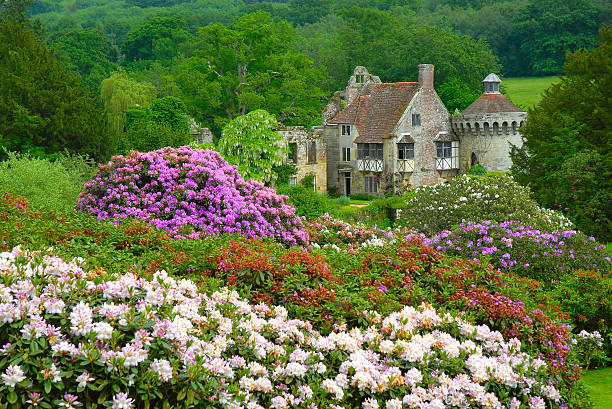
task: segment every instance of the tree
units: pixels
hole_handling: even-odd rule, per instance
[[[286,22],[274,22],[268,13],[257,12],[243,16],[231,26],[212,24],[201,29],[199,33],[202,38],[202,47],[195,51],[196,56],[185,60],[176,73],[175,79],[187,104],[196,108],[198,118],[214,129],[220,129],[230,120],[256,109],[266,109],[278,117],[280,121],[289,125],[309,125],[320,113],[324,97],[319,85],[322,80],[322,73],[306,55],[295,51],[295,30]]]
[[[237,165],[242,176],[246,179],[255,179],[267,183],[273,182],[273,167],[280,164],[287,155],[286,148],[283,142],[283,138],[275,129],[278,123],[274,116],[263,110],[255,110],[245,115],[240,116],[229,122],[223,130],[221,139],[218,144],[219,151],[230,164]]]
[[[193,139],[189,132],[189,126],[185,110],[185,106],[180,99],[170,96],[166,96],[153,101],[150,107],[135,105],[126,110],[125,132],[121,134],[117,151],[121,153],[127,153],[131,150],[147,152],[159,149],[167,146],[178,147],[189,144]]]
[[[103,81],[101,85],[101,97],[104,105],[104,109],[110,128],[115,135],[119,135],[124,129],[125,123],[125,113],[128,108],[136,104],[144,106],[149,104],[155,99],[155,89],[151,83],[141,82],[131,80],[125,72],[119,72],[115,72],[108,78]]]
[[[519,11],[515,27],[511,35],[514,53],[518,56],[516,63],[523,67],[507,67],[515,73],[525,75],[542,75],[559,74],[562,70],[564,60],[566,52],[579,50],[584,47],[593,48],[595,44],[598,21],[597,9],[591,0],[542,0],[535,2],[531,2]]]
[[[129,33],[122,48],[125,53],[127,61],[146,60],[163,60],[168,61],[178,54],[183,44],[190,40],[194,40],[193,36],[186,30],[186,24],[183,20],[173,17],[153,17]]]
[[[59,59],[65,64],[67,68],[80,74],[83,81],[93,92],[98,93],[101,81],[109,76],[111,72],[117,69],[117,65],[119,58],[119,51],[104,34],[97,30],[92,28],[84,30],[80,29],[71,29],[59,32],[51,37],[50,44],[55,50]]]
[[[612,147],[612,101],[609,96],[612,85],[612,28],[601,28],[598,47],[592,51],[582,50],[568,54],[564,67],[566,76],[547,90],[539,104],[529,111],[529,118],[523,130],[524,145],[522,149],[514,152],[512,170],[519,182],[530,187],[539,201],[545,206],[562,210],[572,218],[585,233],[595,234],[603,241],[612,241],[612,227],[610,223],[612,208],[610,196],[597,196],[596,192],[611,192],[610,175],[612,168],[612,159],[609,154]],[[580,197],[566,193],[579,188]],[[581,183],[571,183],[573,178]],[[594,172],[598,175],[586,176]]]
[[[9,4],[0,17],[0,99],[0,145],[10,150],[35,153],[41,155],[51,155],[66,149],[72,152],[88,154],[100,159],[106,155],[105,144],[106,131],[102,115],[76,75],[67,71],[54,55],[37,36],[23,11]]]

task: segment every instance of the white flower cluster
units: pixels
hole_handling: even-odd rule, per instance
[[[151,376],[166,387],[184,388],[186,384],[173,379],[197,379],[204,382],[214,376],[222,387],[210,389],[210,397],[233,409],[344,408],[441,408],[450,407],[513,408],[543,403],[549,407],[561,399],[552,379],[548,378],[544,362],[521,351],[521,342],[515,339],[505,341],[500,333],[483,326],[475,326],[449,313],[441,314],[425,303],[418,308],[408,307],[385,316],[369,311],[362,313],[371,325],[365,329],[337,326],[328,336],[317,333],[309,322],[289,318],[285,308],[250,304],[239,297],[237,292],[226,289],[208,295],[200,293],[192,282],[173,278],[163,271],[155,273],[150,281],[128,273],[108,281],[92,281],[77,263],[65,263],[55,257],[43,256],[49,263],[44,268],[34,262],[37,256],[17,249],[0,255],[0,313],[1,327],[16,344],[22,335],[7,324],[22,319],[26,335],[33,340],[44,338],[51,346],[48,356],[66,355],[80,362],[92,362],[85,372],[52,364],[42,368],[43,378],[83,387],[97,379],[109,379],[108,373],[125,373],[126,369],[140,377]],[[4,385],[17,389],[28,378],[29,388],[40,386],[31,366],[6,364],[0,371]],[[114,395],[107,405],[119,409],[139,405],[127,390]],[[66,320],[66,324],[59,328],[45,320],[45,313]],[[19,266],[15,260],[18,255],[28,258],[29,264]],[[2,354],[9,355],[13,346],[2,347]],[[163,350],[157,346],[161,343],[171,346]],[[30,340],[21,347],[29,348]]]

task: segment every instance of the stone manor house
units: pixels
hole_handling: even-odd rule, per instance
[[[376,195],[381,193],[383,179],[391,175],[402,184],[415,186],[445,182],[479,163],[489,171],[507,171],[512,164],[509,156],[510,144],[521,146],[520,129],[528,116],[499,92],[500,80],[496,74],[490,74],[483,80],[484,88],[483,94],[459,115],[451,116],[434,89],[434,65],[420,64],[417,82],[382,83],[380,78],[369,73],[365,67],[356,67],[344,91],[336,92],[323,113],[323,124],[308,131],[301,127],[281,128],[277,129],[285,138],[289,154],[287,160],[296,164],[298,172],[291,182],[296,183],[309,174],[314,175],[315,189],[320,192],[331,191],[346,195],[361,193]]]

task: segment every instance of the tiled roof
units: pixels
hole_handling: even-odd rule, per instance
[[[396,83],[371,83],[366,86],[360,96],[327,123],[340,124],[352,124],[358,127],[359,136],[354,141],[360,143],[382,143],[384,138],[388,137],[419,88],[419,84],[415,82],[400,82]]]
[[[519,108],[517,107],[500,93],[491,93],[489,94],[483,94],[462,112],[463,115],[470,114],[492,113],[503,112],[524,112]]]

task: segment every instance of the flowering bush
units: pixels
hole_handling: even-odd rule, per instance
[[[316,219],[305,223],[312,245],[319,248],[332,248],[340,251],[341,249],[353,253],[358,249],[373,246],[381,246],[387,243],[395,242],[398,239],[403,238],[412,232],[406,228],[386,229],[381,229],[375,226],[369,226],[359,223],[350,224],[333,217],[328,214],[325,214]]]
[[[517,220],[525,224],[547,231],[566,230],[572,228],[572,223],[561,214],[538,206],[536,202],[531,199],[529,189],[519,185],[509,176],[492,175],[481,177],[472,177],[465,175],[452,179],[449,183],[434,185],[426,185],[419,187],[403,196],[407,206],[401,211],[401,220],[410,227],[417,229],[427,234],[437,234],[444,230],[451,230],[454,226],[467,221],[479,222],[485,220],[492,220],[500,222],[507,220]]]
[[[202,234],[240,233],[253,237],[271,237],[288,246],[305,245],[308,239],[294,208],[288,204],[286,196],[279,196],[271,189],[256,181],[245,181],[234,166],[230,166],[217,152],[193,149],[185,146],[177,149],[167,148],[147,153],[133,152],[127,156],[117,156],[105,165],[101,165],[93,179],[85,184],[85,191],[80,195],[77,205],[78,210],[95,214],[100,220],[109,218],[117,220],[132,217],[140,218],[179,237],[197,238]]]
[[[523,351],[523,344],[516,338],[505,341],[503,335],[483,325],[476,326],[456,315],[439,312],[426,303],[417,308],[408,307],[384,317],[375,312],[363,311],[369,326],[364,330],[337,327],[330,335],[321,335],[306,321],[288,318],[286,309],[280,306],[252,305],[240,298],[236,292],[225,290],[208,295],[199,293],[193,281],[174,279],[163,271],[154,273],[151,281],[129,274],[105,278],[84,270],[79,259],[66,263],[56,257],[14,250],[0,254],[1,283],[0,288],[0,404],[6,405],[74,408],[101,405],[115,409],[142,407],[181,407],[250,408],[377,408],[396,409],[404,407],[556,408],[566,404],[562,386],[550,374],[544,361]]]
[[[608,273],[612,265],[604,245],[598,245],[595,240],[573,230],[550,233],[538,230],[530,226],[512,220],[499,223],[487,221],[480,223],[469,222],[460,224],[458,228],[451,231],[445,231],[424,242],[431,245],[438,251],[475,259],[487,258],[496,267],[504,271],[510,271],[519,275],[538,279],[549,283],[560,278],[563,273],[580,269],[590,269]]]

